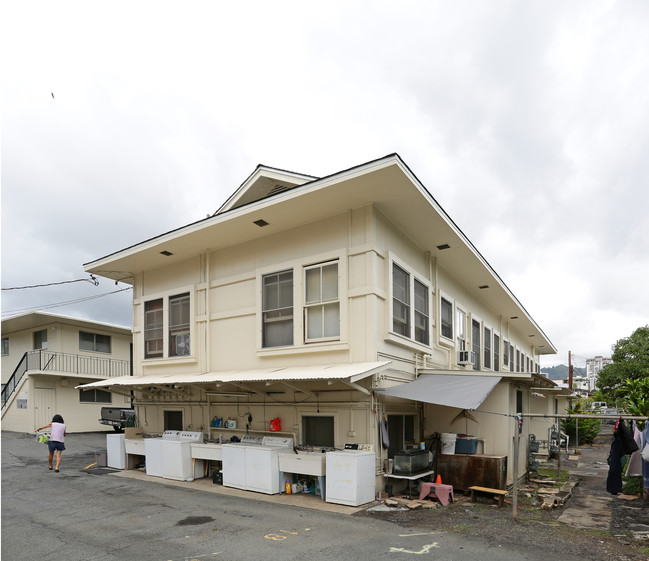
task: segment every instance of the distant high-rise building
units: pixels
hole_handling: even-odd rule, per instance
[[[608,364],[610,364],[614,361],[610,358],[606,358],[601,356],[597,356],[586,360],[586,377],[588,381],[588,387],[589,391],[593,391],[595,389],[598,375],[601,370]]]

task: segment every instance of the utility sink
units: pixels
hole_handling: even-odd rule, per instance
[[[195,459],[214,460],[222,460],[222,444],[206,443],[197,443],[191,442],[191,457]]]
[[[283,452],[278,453],[279,466],[279,470],[283,472],[317,476],[322,476],[326,475],[326,454],[319,452],[299,451],[297,454],[292,452],[291,453]]]

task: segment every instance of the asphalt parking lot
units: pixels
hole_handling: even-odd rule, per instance
[[[97,451],[105,450],[105,433],[75,434],[68,435],[60,473],[48,470],[46,446],[36,443],[33,435],[2,431],[2,558],[14,561],[30,560],[63,561],[87,560],[116,561],[127,560],[184,561],[216,559],[241,560],[259,559],[288,560],[307,558],[311,561],[330,559],[389,560],[412,559],[412,555],[425,555],[428,559],[473,561],[547,560],[547,552],[541,547],[528,548],[515,541],[499,541],[497,536],[462,535],[438,530],[432,524],[412,526],[366,516],[356,516],[358,509],[326,504],[311,496],[311,504],[288,503],[290,496],[269,496],[223,488],[206,479],[193,482],[176,482],[106,469],[86,469],[94,463]],[[565,554],[563,561],[582,560],[580,555]]]
[[[394,524],[332,512],[279,504],[248,498],[211,493],[193,488],[112,475],[104,470],[83,469],[95,461],[96,452],[106,447],[103,433],[68,435],[60,473],[48,470],[46,446],[36,443],[32,435],[2,431],[2,558],[9,560],[89,560],[112,561],[135,560],[184,561],[223,558],[230,560],[271,559],[392,559],[412,556],[415,552],[426,553],[436,559],[493,560],[506,558],[500,550],[487,555],[479,542],[472,543],[463,536],[401,528]]]

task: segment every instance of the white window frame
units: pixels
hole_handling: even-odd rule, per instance
[[[349,294],[347,288],[347,249],[340,249],[335,251],[314,255],[309,259],[302,259],[276,263],[256,270],[255,275],[257,285],[256,296],[256,324],[257,336],[256,340],[257,356],[273,356],[279,354],[299,354],[304,352],[345,350],[349,348],[347,319]],[[306,291],[305,270],[312,267],[329,264],[337,261],[338,271],[339,336],[307,340],[305,322]],[[263,317],[263,279],[269,275],[290,270],[293,275],[293,344],[284,346],[264,346]]]
[[[493,354],[492,366],[494,371],[502,371],[502,350],[502,337],[500,333],[494,330],[492,334],[493,342],[492,354]],[[498,359],[498,364],[496,364],[496,356]],[[498,338],[498,344],[496,344],[496,338]]]
[[[142,360],[147,364],[157,361],[196,361],[195,334],[195,290],[194,286],[181,287],[162,293],[157,293],[143,296],[135,303],[140,304],[140,317],[142,348]],[[170,300],[189,294],[189,323],[188,328],[190,352],[185,355],[170,355]],[[162,300],[162,352],[161,356],[146,357],[146,304],[157,300]]]
[[[483,324],[482,329],[482,348],[483,352],[482,361],[482,365],[483,369],[488,370],[493,370],[493,336],[494,332],[492,328],[487,324]],[[489,341],[487,341],[487,331],[489,334]]]
[[[5,356],[9,354],[9,337],[2,337],[1,348],[1,352],[2,356]]]
[[[341,291],[340,274],[340,261],[336,259],[310,265],[304,266],[302,270],[303,280],[303,292],[304,298],[303,302],[304,342],[307,343],[335,341],[340,340],[341,326],[341,312],[340,295]],[[322,282],[323,277],[322,273],[324,268],[336,265],[336,293],[335,298],[325,298],[322,294],[323,287]],[[309,301],[307,293],[308,287],[308,271],[319,270],[321,283],[320,286],[320,299]],[[333,335],[325,335],[325,309],[332,306],[337,306],[338,326],[337,333]],[[309,311],[321,309],[322,333],[321,337],[309,337]]]
[[[454,341],[455,327],[455,311],[454,300],[444,293],[440,293],[439,304],[439,332],[440,338],[449,341]],[[442,319],[442,310],[443,312],[442,300],[448,303],[450,307],[450,325],[451,331],[450,335],[446,335],[443,333],[444,329],[444,325]]]
[[[455,326],[456,338],[457,350],[466,350],[467,340],[467,319],[468,315],[461,306],[456,305],[455,312]],[[461,330],[461,324],[464,327]]]
[[[430,282],[422,275],[418,273],[397,258],[391,256],[389,260],[388,278],[389,294],[388,335],[387,339],[402,344],[429,351],[432,345],[431,337],[432,329],[432,291]],[[394,330],[394,303],[396,299],[394,292],[394,269],[395,265],[406,274],[408,283],[407,290],[408,301],[403,303],[407,308],[407,333],[403,334]],[[415,309],[416,305],[415,292],[415,281],[426,289],[426,300],[427,342],[423,343],[416,340],[416,313],[422,313]]]
[[[469,322],[471,333],[471,337],[470,350],[474,352],[476,362],[474,364],[473,369],[479,371],[483,370],[483,355],[482,355],[484,346],[483,335],[484,323],[482,319],[474,315],[470,315]],[[477,349],[474,344],[473,329],[473,324],[474,320],[478,325],[479,338],[480,340]]]
[[[287,347],[295,344],[296,337],[295,333],[296,315],[296,296],[295,291],[296,283],[295,270],[292,268],[284,268],[277,271],[267,273],[261,276],[260,280],[261,290],[261,312],[260,316],[261,322],[261,341],[262,347],[266,349]],[[282,315],[273,319],[266,319],[266,314],[289,309],[289,306],[270,308],[266,308],[265,301],[266,279],[274,276],[278,277],[278,295],[279,293],[279,286],[282,282],[279,276],[291,273],[292,291],[292,299],[290,308],[291,312],[290,318],[292,335],[291,336],[291,342],[280,345],[266,345],[266,327],[272,323],[277,322],[289,323],[289,315]]]
[[[191,297],[189,292],[178,293],[168,297],[168,309],[167,313],[168,327],[168,357],[190,356],[192,347],[191,328]],[[187,307],[187,320],[173,325],[171,323],[173,307],[177,302],[184,307],[185,300]],[[190,346],[188,350],[185,349],[186,345]],[[188,341],[184,340],[188,337]]]
[[[412,308],[413,318],[413,325],[412,327],[413,337],[416,342],[423,345],[430,346],[431,338],[431,322],[430,315],[431,291],[429,286],[414,276],[413,281],[413,304]],[[422,309],[417,306],[417,285],[421,286],[425,292],[425,309]],[[417,317],[422,316],[426,320],[422,323],[425,323],[424,331],[425,335],[425,341],[421,341],[417,338],[418,334],[418,329],[421,330],[418,326]]]

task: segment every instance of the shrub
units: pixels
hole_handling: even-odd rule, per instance
[[[562,419],[561,424],[563,432],[569,435],[570,439],[570,442],[575,442],[577,435],[577,428],[579,440],[576,445],[585,444],[591,444],[599,433],[601,429],[601,423],[599,419]]]

